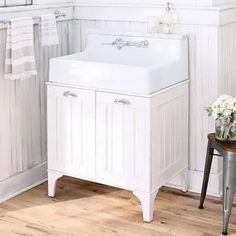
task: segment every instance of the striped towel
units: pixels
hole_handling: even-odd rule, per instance
[[[56,18],[54,14],[47,14],[41,16],[40,26],[41,40],[41,45],[43,46],[47,46],[58,45],[59,43],[57,28],[56,22]]]
[[[22,18],[12,19],[10,24],[8,25],[7,32],[6,56],[5,63],[5,79],[14,80],[31,78],[35,78],[37,74],[36,70],[35,61],[34,49],[33,32],[33,22],[32,18],[28,17],[24,17]]]

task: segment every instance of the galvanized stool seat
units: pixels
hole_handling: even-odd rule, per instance
[[[212,162],[213,156],[223,156],[223,230],[222,234],[227,236],[227,231],[232,208],[235,188],[236,182],[236,143],[226,143],[215,140],[215,134],[208,134],[208,145],[205,165],[204,176],[201,194],[199,209],[203,209],[204,202],[206,195],[209,178]],[[216,149],[221,155],[213,154]]]

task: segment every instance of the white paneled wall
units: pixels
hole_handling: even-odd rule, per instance
[[[161,5],[166,4],[167,0],[76,0],[77,3],[82,4],[109,4],[107,3],[114,4],[139,4],[146,5],[150,4],[157,5]],[[172,0],[171,2],[175,4],[177,6],[192,6],[196,7],[201,6],[206,6],[221,5],[231,3],[236,3],[236,1],[234,0]]]
[[[83,4],[111,4],[140,4],[145,5],[149,4],[156,5],[161,5],[166,4],[167,0],[34,0],[34,4],[47,4],[64,3],[69,2]],[[192,6],[196,7],[201,6],[207,6],[220,5],[232,3],[236,3],[236,0],[172,0],[171,2],[175,4],[177,6]]]
[[[101,0],[77,0],[77,3],[84,3],[89,4],[87,3],[96,4],[101,4],[105,3],[105,4],[109,3],[114,4],[144,4],[142,5],[153,4],[158,5],[162,4],[166,4],[167,0],[109,0],[105,1]],[[180,5],[197,6],[201,5],[208,6],[206,5],[211,6],[212,4],[212,0],[175,0],[170,1],[172,2],[176,5]]]
[[[236,96],[236,23],[232,23],[224,26],[220,28],[219,35],[219,68],[220,76],[219,74],[220,92],[223,93],[228,93],[234,95],[232,96]]]
[[[5,52],[6,30],[1,28],[0,33],[0,118],[0,165],[1,169],[0,174],[0,201],[6,198],[15,192],[20,190],[25,187],[23,182],[17,186],[21,189],[14,188],[16,184],[14,179],[19,178],[18,175],[26,172],[37,166],[42,166],[46,161],[46,83],[48,79],[49,58],[61,55],[65,55],[72,52],[73,48],[73,29],[73,21],[66,21],[58,23],[58,31],[61,44],[50,48],[42,48],[39,43],[39,39],[38,26],[35,27],[35,47],[38,75],[37,79],[14,81],[4,80],[4,58]],[[46,178],[46,163],[41,170],[41,172],[35,181],[40,181],[40,178]],[[9,185],[7,191],[6,190],[6,183]],[[9,183],[9,178],[13,180]],[[35,175],[38,175],[36,170]]]
[[[235,4],[236,2],[236,0],[213,0],[213,4],[218,5],[231,4]]]

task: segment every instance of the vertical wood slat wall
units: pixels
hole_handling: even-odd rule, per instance
[[[20,173],[22,173],[46,161],[46,82],[48,81],[49,59],[56,56],[65,55],[73,52],[73,21],[63,21],[58,23],[58,31],[61,45],[48,48],[47,47],[43,48],[40,46],[39,31],[38,26],[35,26],[34,36],[35,40],[35,49],[38,74],[37,79],[32,79],[17,81],[4,80],[4,65],[6,34],[6,29],[1,29],[0,32],[0,113],[0,165],[1,169],[0,174],[0,185],[7,179]]]
[[[222,93],[228,93],[234,96],[236,96],[236,23],[231,23],[219,28],[219,71],[220,75],[219,80],[220,85],[219,88],[220,88],[219,92]]]

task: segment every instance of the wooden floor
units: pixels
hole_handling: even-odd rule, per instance
[[[48,235],[63,236],[111,236],[115,235],[124,236],[160,236],[164,235],[195,236],[201,235],[206,236],[220,235],[221,229],[222,209],[221,200],[214,198],[208,198],[204,210],[198,210],[199,195],[190,193],[185,194],[179,191],[163,188],[158,195],[155,205],[154,221],[151,223],[143,223],[142,219],[140,202],[130,192],[106,186],[65,177],[58,181],[57,194],[56,198],[51,198],[47,197],[47,182],[23,194],[0,205],[0,236],[22,235],[27,236],[44,236]],[[233,209],[229,231],[230,235],[236,235],[236,211]]]

